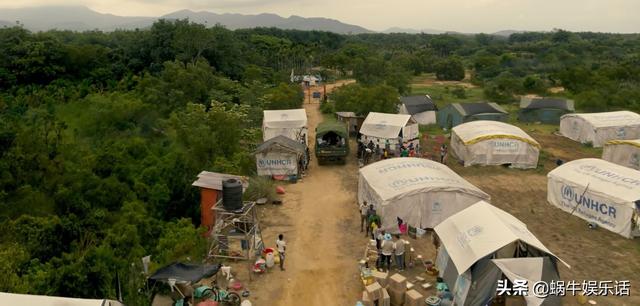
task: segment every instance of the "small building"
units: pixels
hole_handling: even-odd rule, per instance
[[[406,96],[400,98],[401,102],[399,110],[399,114],[409,114],[418,124],[423,125],[436,124],[437,120],[436,119],[437,107],[429,95],[418,95],[416,96]]]
[[[518,115],[518,120],[524,122],[539,122],[551,124],[558,124],[560,121],[560,117],[566,114],[575,112],[574,101],[565,99],[541,97],[521,97],[520,108]]]
[[[279,135],[282,135],[291,139],[308,144],[308,138],[307,117],[305,109],[289,109],[285,110],[267,110],[263,111],[263,115],[264,115],[262,128],[263,132],[263,141],[266,141]]]
[[[631,140],[640,138],[640,115],[630,111],[616,111],[612,112],[590,113],[582,113],[566,114],[561,117],[559,131],[561,135],[578,142],[585,143],[589,143],[594,147],[601,147],[607,142],[611,140]]]
[[[198,176],[197,180],[192,183],[192,186],[200,187],[200,195],[201,225],[207,228],[207,233],[209,233],[215,224],[215,216],[213,208],[218,201],[222,199],[222,182],[231,179],[235,179],[241,181],[243,185],[243,191],[248,187],[248,178],[241,176],[206,171],[202,171]]]
[[[436,266],[441,277],[451,290],[457,305],[483,305],[496,296],[499,281],[527,280],[530,287],[537,282],[543,281],[547,282],[560,280],[557,265],[558,261],[570,267],[556,256],[528,229],[526,224],[504,211],[484,201],[480,201],[446,219],[433,229],[442,244],[437,251]],[[519,296],[513,305],[561,305],[561,297],[557,295],[537,296],[531,295]]]
[[[473,165],[508,165],[514,168],[536,168],[538,162],[540,147],[539,143],[521,129],[517,127],[503,122],[495,121],[480,121],[468,122],[457,126],[452,129],[451,140],[451,147],[452,151],[459,160],[463,161],[465,167]]]
[[[360,139],[362,143],[367,144],[372,141],[384,149],[387,140],[393,150],[400,145],[412,143],[415,147],[419,145],[419,126],[409,115],[393,114],[370,112],[364,121],[360,130],[361,137]]]
[[[284,136],[280,135],[266,141],[257,147],[255,153],[257,170],[257,174],[261,176],[269,176],[274,178],[294,180],[300,177],[300,172],[303,170],[299,167],[301,159],[306,158],[306,146],[301,143]]]
[[[346,124],[349,135],[356,135],[360,129],[364,121],[365,117],[363,116],[357,115],[353,112],[336,112],[336,119]]]
[[[602,159],[616,164],[631,168],[636,170],[640,170],[640,138],[635,140],[613,140],[606,143],[603,149]]]
[[[467,122],[479,120],[484,120],[501,121],[506,122],[508,119],[508,112],[506,111],[496,103],[488,102],[476,102],[474,103],[452,103],[439,110],[437,114],[437,120],[440,127],[443,128],[450,129],[460,124]]]

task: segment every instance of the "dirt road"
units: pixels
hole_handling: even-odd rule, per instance
[[[364,249],[363,239],[359,232],[359,216],[355,202],[357,175],[357,162],[352,153],[346,165],[338,165],[318,166],[313,154],[307,177],[295,184],[287,185],[282,207],[267,206],[261,209],[261,221],[263,225],[263,237],[268,246],[273,246],[278,233],[283,233],[288,245],[284,271],[274,268],[249,284],[252,295],[251,300],[254,305],[308,306],[341,305],[352,305],[362,289],[358,277],[357,262]],[[310,144],[312,153],[316,125],[323,120],[317,103],[306,102],[304,106],[307,112]],[[335,86],[327,85],[327,92]]]

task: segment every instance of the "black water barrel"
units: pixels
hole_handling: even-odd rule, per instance
[[[235,179],[230,179],[222,181],[222,192],[223,206],[226,210],[233,211],[242,209],[243,205],[242,198],[243,188],[242,184],[239,180]]]

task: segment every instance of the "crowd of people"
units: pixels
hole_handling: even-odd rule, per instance
[[[364,165],[377,161],[394,157],[417,157],[421,156],[420,145],[413,142],[404,143],[400,136],[394,148],[393,149],[389,140],[390,139],[385,139],[384,147],[380,146],[379,142],[375,142],[371,140],[367,143],[364,142],[358,138],[358,156],[362,161]],[[439,161],[444,164],[448,155],[448,149],[447,145],[443,143],[439,149]]]
[[[398,227],[400,233],[393,236],[385,231],[381,226],[381,219],[372,205],[368,204],[365,200],[360,206],[361,220],[361,232],[365,232],[365,237],[369,237],[376,242],[376,247],[378,254],[378,258],[376,262],[376,268],[381,271],[387,270],[391,270],[391,263],[393,261],[397,270],[402,271],[406,268],[405,257],[405,241],[400,234],[407,234],[407,225],[398,217]]]

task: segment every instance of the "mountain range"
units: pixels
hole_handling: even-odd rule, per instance
[[[0,27],[14,26],[17,21],[26,28],[32,31],[44,31],[52,29],[80,31],[94,30],[111,31],[118,29],[132,30],[150,27],[157,19],[188,19],[194,22],[210,25],[220,24],[232,30],[244,28],[267,27],[274,27],[283,29],[314,30],[326,31],[343,34],[357,34],[374,32],[363,27],[344,23],[334,19],[316,17],[308,18],[297,16],[292,16],[285,18],[275,14],[260,14],[254,15],[232,14],[227,13],[221,14],[205,11],[180,10],[172,13],[157,17],[116,16],[118,15],[100,13],[83,6],[43,6],[39,7],[8,9],[0,9]],[[433,29],[413,29],[393,27],[381,32],[385,33],[413,33],[440,34],[448,33],[459,34],[463,33]],[[519,31],[507,30],[494,33],[492,35],[506,36]]]

